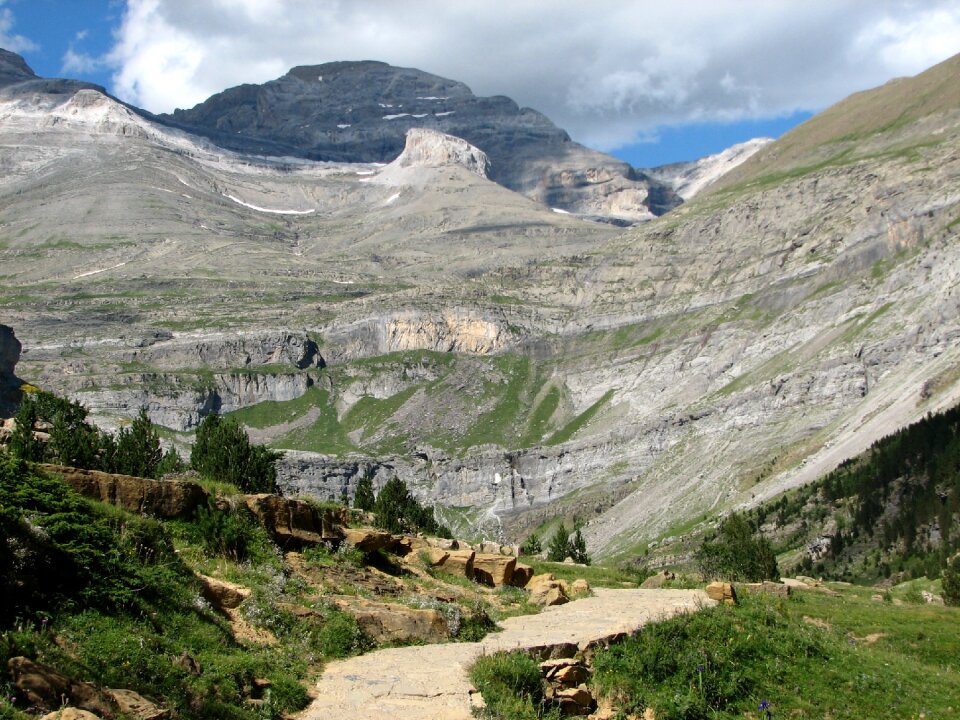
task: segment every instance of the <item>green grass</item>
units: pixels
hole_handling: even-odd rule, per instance
[[[621,567],[609,565],[591,565],[583,567],[579,566],[539,560],[529,556],[523,556],[520,561],[534,568],[534,574],[550,573],[559,579],[569,582],[579,579],[584,579],[593,587],[621,588],[627,586],[638,586],[650,573],[638,569],[633,569],[627,566]]]
[[[338,419],[336,409],[332,402],[329,391],[325,388],[315,388],[314,405],[320,412],[318,419],[308,427],[294,430],[275,442],[273,446],[280,449],[302,450],[335,455],[341,455],[356,451],[356,447],[350,440]]]
[[[546,443],[548,445],[557,445],[568,441],[579,431],[587,425],[597,414],[612,398],[615,392],[613,389],[610,389],[594,403],[583,412],[574,418],[551,436]]]
[[[518,720],[559,719],[559,708],[545,710],[538,663],[522,652],[505,653],[499,652],[492,655],[480,657],[470,669],[470,679],[481,693],[486,703],[486,708],[480,717],[501,720]]]
[[[416,386],[411,386],[388,398],[378,399],[371,396],[364,396],[357,401],[343,417],[342,424],[347,431],[362,429],[361,440],[366,438],[389,421],[392,416],[420,389]]]
[[[326,401],[320,388],[312,385],[301,397],[287,401],[266,401],[228,413],[227,416],[246,426],[256,428],[265,428],[291,422],[307,414],[313,407],[324,404]]]
[[[505,384],[488,383],[488,391],[497,397],[496,403],[492,410],[480,415],[471,427],[457,443],[462,450],[484,444],[496,444],[505,447],[516,447],[519,433],[517,427],[522,415],[530,403],[529,396],[539,389],[538,379],[533,371],[529,358],[515,355],[502,355],[494,359],[494,364],[506,375],[507,380]]]
[[[960,610],[933,606],[898,606],[866,599],[860,592],[844,590],[840,598],[812,592],[798,593],[790,600],[745,596],[737,607],[723,606],[646,627],[638,637],[596,654],[594,683],[603,695],[614,698],[620,711],[639,713],[652,706],[658,719],[713,718],[767,717],[761,705],[769,705],[770,717],[831,718],[836,720],[889,717],[943,719],[956,717],[960,706]]]
[[[552,386],[540,400],[529,417],[526,429],[519,442],[521,447],[528,447],[539,444],[550,427],[550,420],[556,411],[561,397],[560,387]]]

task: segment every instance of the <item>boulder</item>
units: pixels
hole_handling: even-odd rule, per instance
[[[221,611],[236,608],[252,594],[250,589],[237,584],[203,575],[198,575],[203,585],[202,591],[204,596],[216,609]]]
[[[564,658],[544,661],[540,665],[540,672],[542,677],[551,684],[558,687],[567,688],[576,687],[589,679],[589,672],[583,664],[572,658]]]
[[[170,715],[170,711],[159,707],[155,704],[132,690],[106,688],[105,693],[111,697],[119,708],[121,713],[137,720],[166,720]]]
[[[448,556],[438,567],[451,575],[462,576],[470,579],[474,579],[474,571],[475,553],[471,550],[460,550],[458,551],[449,551]]]
[[[944,599],[941,595],[937,595],[928,591],[921,591],[921,595],[923,599],[926,603],[931,604],[944,605],[945,603]]]
[[[98,716],[88,711],[68,706],[42,716],[40,720],[101,720]]]
[[[516,558],[501,555],[485,554],[476,554],[474,559],[473,566],[474,579],[478,582],[493,587],[499,587],[510,584],[516,565]]]
[[[789,588],[801,590],[810,589],[810,585],[803,581],[799,579],[795,578],[782,578],[781,582]]]
[[[91,683],[72,680],[49,666],[19,656],[8,659],[8,667],[14,686],[32,708],[48,711],[58,708],[67,703],[78,709],[88,711],[102,718],[113,718],[117,712],[116,704],[108,695]]]
[[[547,573],[532,577],[526,587],[530,592],[530,602],[543,607],[566,604],[569,600],[562,581],[557,580],[553,574]]]
[[[164,518],[184,518],[192,516],[197,507],[206,505],[209,495],[198,483],[184,480],[157,480],[57,465],[43,464],[42,469],[61,475],[68,486],[84,496],[120,507],[129,512]]]
[[[501,545],[492,541],[482,541],[475,546],[476,552],[480,554],[490,554],[497,555],[501,554]]]
[[[333,509],[321,509],[306,501],[269,494],[255,494],[244,496],[245,504],[276,542],[286,548],[295,548],[327,542],[336,542],[342,539],[339,524],[345,519]]]
[[[569,589],[572,594],[577,595],[585,595],[591,592],[591,588],[589,584],[585,579],[579,578],[572,583]]]
[[[423,538],[428,545],[445,550],[456,550],[460,549],[461,543],[454,539],[430,537]]]
[[[662,587],[667,582],[675,579],[675,574],[667,570],[663,570],[647,578],[641,583],[640,588],[643,589],[657,589]]]
[[[521,588],[526,587],[533,576],[534,572],[533,568],[527,565],[518,562],[516,564],[511,578],[510,585]]]
[[[428,547],[418,551],[418,557],[432,567],[442,566],[450,557],[450,552],[434,547]]]
[[[342,528],[341,531],[344,541],[365,553],[373,552],[387,548],[393,545],[396,539],[391,533],[381,530],[370,528]]]
[[[386,548],[391,552],[400,555],[406,556],[413,552],[421,550],[432,546],[428,539],[416,536],[404,535],[392,536],[393,542]]]
[[[736,595],[733,586],[729,583],[717,581],[709,583],[706,587],[706,593],[710,599],[728,604],[736,604]]]
[[[554,700],[559,704],[560,708],[561,714],[568,716],[578,716],[589,715],[596,706],[593,696],[584,683],[576,687],[556,690],[554,694]]]
[[[439,611],[432,609],[415,609],[400,605],[381,603],[363,602],[359,605],[345,607],[345,610],[355,617],[361,630],[377,644],[418,642],[433,643],[442,642],[450,638],[450,634],[446,619]]]

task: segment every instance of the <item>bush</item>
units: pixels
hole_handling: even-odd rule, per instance
[[[521,546],[521,554],[528,555],[535,555],[542,552],[542,544],[539,535],[534,531],[526,538]]]
[[[206,416],[197,431],[195,443],[191,453],[191,467],[211,479],[232,484],[248,493],[278,493],[275,463],[282,455],[261,445],[251,444],[246,433],[235,421],[225,420],[217,414]]]
[[[951,559],[942,573],[942,596],[946,605],[956,606],[960,606],[960,553]]]
[[[735,513],[724,520],[720,527],[716,538],[705,540],[696,554],[697,564],[704,579],[723,579],[731,581],[757,582],[768,579],[776,581],[780,578],[775,556],[769,542],[764,537],[755,537],[749,524],[739,515]]]
[[[559,717],[559,710],[554,707],[550,713],[545,713],[546,707],[538,663],[524,652],[498,653],[480,657],[470,670],[470,679],[481,692],[487,707],[488,717],[516,720],[535,720],[540,718]]]
[[[586,550],[586,545],[580,527],[577,525],[572,539],[565,525],[561,524],[554,533],[549,543],[547,559],[556,562],[562,562],[569,557],[576,563],[585,564],[590,564],[591,560]]]
[[[222,510],[217,508],[213,500],[210,500],[207,507],[198,507],[195,511],[193,522],[194,529],[208,554],[228,558],[239,563],[263,552],[258,552],[269,544],[266,533],[250,514],[245,507]]]
[[[111,470],[118,473],[147,478],[156,478],[158,474],[158,467],[163,457],[158,433],[142,408],[139,415],[134,419],[129,428],[121,428],[117,434]]]

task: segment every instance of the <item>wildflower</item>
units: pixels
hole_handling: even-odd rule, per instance
[[[765,717],[769,719],[773,717],[772,706],[766,699],[762,699],[758,707],[758,710],[765,713]]]

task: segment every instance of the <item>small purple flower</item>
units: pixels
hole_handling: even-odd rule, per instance
[[[768,719],[773,717],[773,713],[771,709],[771,705],[766,699],[762,699],[758,707],[758,710],[763,711]]]
[[[703,665],[698,665],[696,668],[696,672],[700,674],[702,674],[703,673],[705,669]]]

